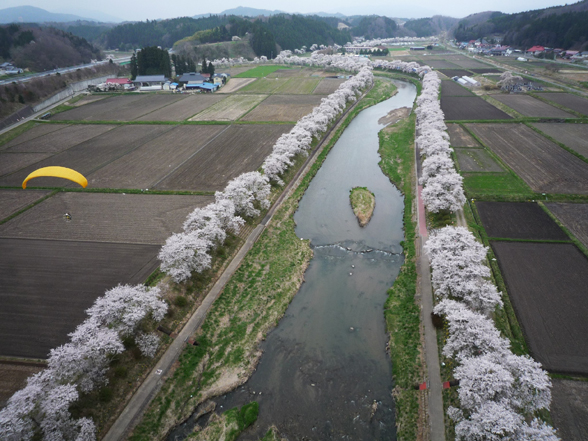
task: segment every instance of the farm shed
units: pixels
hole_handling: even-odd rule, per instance
[[[188,89],[198,89],[200,90],[213,92],[217,90],[220,86],[219,84],[205,83],[197,83],[195,84],[189,83],[185,86],[187,90]]]
[[[163,84],[169,80],[163,75],[145,75],[143,76],[137,76],[135,80],[134,79],[134,84],[139,88],[143,90],[158,90],[162,89]]]
[[[204,76],[199,73],[193,72],[189,72],[191,73],[186,73],[182,75],[179,79],[179,83],[182,85],[190,83],[191,84],[204,83],[206,79]]]

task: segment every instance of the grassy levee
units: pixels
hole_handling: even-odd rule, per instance
[[[236,407],[225,412],[219,416],[213,414],[210,419],[207,426],[204,430],[189,435],[186,439],[201,441],[209,441],[215,439],[227,441],[235,441],[244,430],[256,421],[259,411],[259,406],[257,402],[252,402],[245,405],[240,408]]]
[[[257,241],[209,311],[201,328],[195,336],[199,346],[186,346],[173,372],[147,409],[141,422],[130,437],[132,441],[162,439],[171,428],[188,417],[198,404],[233,389],[246,381],[253,371],[261,355],[258,346],[265,336],[279,321],[302,282],[304,273],[312,256],[308,241],[296,237],[293,216],[304,193],[332,147],[352,120],[360,111],[389,97],[395,90],[394,86],[379,82],[349,113],[320,153],[300,184],[278,209]]]
[[[417,276],[415,252],[415,237],[416,225],[413,218],[414,180],[414,155],[415,115],[414,112],[410,117],[380,132],[380,151],[381,159],[380,166],[382,170],[404,195],[404,213],[403,217],[405,240],[401,243],[405,260],[393,285],[388,292],[388,297],[385,307],[385,317],[390,338],[390,353],[395,387],[393,392],[395,400],[397,435],[397,440],[416,440],[418,435],[419,405],[419,391],[413,390],[413,385],[422,379],[422,369],[420,335],[420,311],[415,299]]]

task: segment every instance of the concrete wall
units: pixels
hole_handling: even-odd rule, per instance
[[[94,85],[99,84],[105,82],[108,76],[104,76],[98,78],[90,79],[75,83],[71,84],[61,91],[44,101],[40,103],[33,107],[33,110],[35,113],[43,110],[60,101],[70,97],[76,93],[86,89],[90,85]]]

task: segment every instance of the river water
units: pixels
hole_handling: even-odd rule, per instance
[[[241,436],[241,440],[258,440],[273,423],[288,440],[320,440],[337,439],[366,440],[395,439],[393,388],[390,357],[386,351],[387,339],[383,310],[388,288],[392,285],[403,262],[400,243],[404,238],[402,225],[403,197],[379,168],[378,133],[384,126],[377,121],[393,110],[403,107],[411,107],[416,96],[416,89],[412,84],[394,81],[399,91],[394,97],[361,112],[351,123],[335,145],[302,198],[295,216],[297,236],[311,240],[314,256],[305,274],[305,280],[278,326],[270,332],[262,346],[264,353],[256,371],[246,384],[233,392],[216,400],[218,412],[256,400],[260,407],[258,421]],[[368,187],[376,196],[376,208],[369,224],[361,229],[349,203],[349,191],[356,186]]]

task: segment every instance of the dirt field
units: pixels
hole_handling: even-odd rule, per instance
[[[288,78],[260,78],[255,81],[241,88],[238,92],[241,93],[266,94],[272,93],[273,92],[288,81]]]
[[[542,93],[540,96],[545,99],[568,108],[584,115],[588,115],[588,99],[583,98],[579,96],[569,93]]]
[[[65,240],[163,245],[172,232],[179,232],[187,216],[194,208],[204,206],[214,201],[214,196],[115,194],[93,193],[59,193],[23,213],[0,226],[0,237],[9,238]],[[66,221],[63,217],[64,213],[69,213],[73,219]]]
[[[20,136],[8,143],[5,152],[18,152],[55,153],[63,151],[83,142],[100,135],[116,127],[112,125],[73,125],[64,127],[60,125],[63,129],[23,142],[19,141]],[[25,135],[30,132],[25,132]]]
[[[441,108],[445,115],[445,120],[491,120],[502,119],[500,120],[512,119],[509,115],[479,97],[441,97]]]
[[[201,112],[189,120],[194,121],[232,121],[236,120],[265,99],[268,95],[233,95]]]
[[[487,69],[489,66],[484,63],[478,61],[470,58],[468,57],[459,57],[461,58],[451,60],[453,63],[462,68],[470,70],[473,69]]]
[[[292,125],[233,125],[202,149],[173,174],[154,187],[154,188],[201,191],[211,191],[222,190],[226,185],[228,181],[245,172],[253,171],[260,167],[264,159],[270,152],[277,138],[282,134],[292,129]]]
[[[541,193],[588,194],[588,164],[535,132],[527,126],[520,124],[468,124],[467,126],[496,154],[526,182],[535,191]]]
[[[79,100],[74,103],[71,103],[67,102],[66,104],[71,106],[78,107],[94,102],[104,99],[110,96],[106,95],[86,95]]]
[[[443,60],[431,60],[426,63],[430,66],[435,69],[459,69],[460,67],[459,65]]]
[[[588,204],[560,203],[547,203],[546,206],[569,231],[581,242],[588,248]]]
[[[476,74],[499,74],[503,72],[502,70],[490,67],[485,67],[481,68],[470,68],[469,70]]]
[[[255,78],[231,78],[230,81],[217,92],[219,94],[225,94],[234,92],[251,83],[255,81]]]
[[[475,96],[470,90],[465,87],[461,86],[460,84],[455,81],[451,80],[443,80],[441,87],[441,97],[452,96]]]
[[[499,164],[485,149],[473,148],[454,148],[457,157],[458,163],[461,171],[466,172],[501,172],[505,171]]]
[[[565,441],[585,441],[588,433],[588,382],[554,378],[552,380],[552,399],[550,411],[554,426],[558,431],[558,436]]]
[[[472,74],[470,71],[462,69],[440,69],[439,71],[443,74],[449,78],[456,76],[462,77],[463,76],[471,76]]]
[[[175,126],[167,125],[123,125],[83,143],[77,145],[61,153],[52,156],[35,164],[0,178],[0,186],[19,186],[28,174],[40,167],[53,166],[61,166],[74,169],[88,178],[95,171],[130,152],[146,143],[154,140],[166,132],[172,130]],[[57,178],[43,178],[35,178],[27,184],[31,187],[52,187],[79,186],[71,181]],[[77,127],[91,129],[95,126],[87,125],[81,125]],[[146,164],[137,164],[141,167],[146,167]],[[89,185],[95,187],[89,179]],[[119,172],[124,174],[125,170]]]
[[[1,150],[5,148],[13,147],[18,144],[33,140],[34,139],[48,135],[48,134],[64,128],[69,126],[68,125],[56,124],[43,124],[37,123],[35,126],[20,135],[7,143],[2,145]]]
[[[0,409],[5,406],[9,398],[17,391],[26,386],[26,379],[44,369],[44,364],[40,363],[25,363],[5,361],[0,361]]]
[[[534,123],[532,125],[544,133],[557,141],[562,143],[569,148],[574,150],[583,156],[588,159],[588,124],[569,124],[547,123]]]
[[[16,212],[26,207],[50,193],[50,191],[35,190],[9,189],[0,189],[0,220],[2,220]]]
[[[533,117],[576,118],[576,116],[550,105],[531,96],[518,94],[496,94],[491,96],[502,103],[525,116]]]
[[[448,129],[448,133],[450,137],[450,145],[453,147],[475,147],[480,148],[482,147],[471,134],[466,131],[463,127],[458,124],[447,124]]]
[[[489,237],[500,238],[520,239],[543,240],[571,240],[564,232],[537,203],[498,202],[484,202],[478,201],[476,205],[479,214],[483,225]]]
[[[14,172],[20,169],[45,159],[52,155],[49,153],[4,153],[0,152],[0,176]]]
[[[167,126],[173,128],[155,139],[146,142],[138,148],[103,167],[87,177],[90,188],[119,188],[142,189],[150,188],[173,172],[193,156],[220,133],[227,130],[228,126],[222,125],[186,125],[182,126]]]
[[[312,111],[312,109],[320,104],[322,97],[314,95],[272,95],[265,100],[241,119],[245,121],[290,121],[295,122]]]
[[[296,68],[284,69],[279,69],[270,73],[265,77],[270,78],[283,78],[302,77],[309,76],[310,74],[307,69],[295,67]]]
[[[148,94],[136,94],[116,96],[97,101],[65,112],[60,113],[51,117],[51,120],[86,120],[90,118],[97,120],[96,116],[101,115],[108,117],[108,113],[113,112],[117,109],[126,109],[141,108],[143,103],[139,104],[138,101],[147,99]],[[109,120],[113,120],[113,118],[109,118]]]
[[[176,102],[147,114],[137,119],[140,121],[183,121],[193,116],[206,109],[225,98],[221,95],[211,94],[196,94],[187,97]]]
[[[499,265],[507,286],[508,292],[532,354],[548,371],[573,374],[588,374],[588,321],[585,314],[588,309],[588,297],[585,290],[588,285],[588,260],[574,245],[524,242],[493,242],[492,247],[498,259]]]
[[[66,342],[67,336],[85,317],[84,311],[106,290],[120,283],[141,284],[157,266],[156,255],[160,248],[156,245],[143,245],[66,241],[15,239],[0,239],[0,303],[2,307],[0,311],[0,355],[5,356],[36,358],[45,358],[50,349]]]
[[[323,78],[316,88],[314,89],[313,94],[322,95],[327,95],[332,93],[337,90],[342,83],[346,81],[345,79]]]

